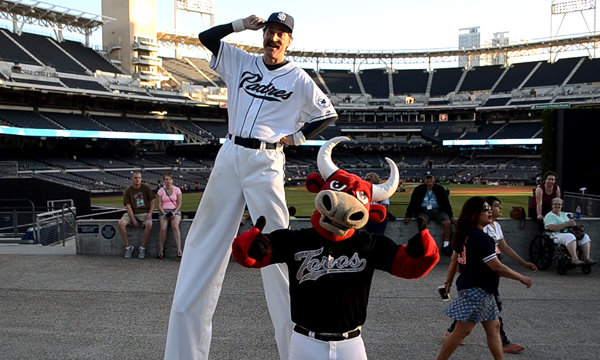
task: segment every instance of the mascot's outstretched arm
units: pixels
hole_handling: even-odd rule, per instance
[[[262,232],[262,230],[266,224],[266,220],[264,216],[260,216],[255,225],[252,229],[246,231],[239,236],[235,238],[232,247],[232,254],[235,261],[242,266],[252,268],[259,268],[264,267],[270,264],[272,252],[271,244],[269,240]]]
[[[438,248],[433,238],[430,234],[427,228],[427,221],[420,217],[417,221],[419,232],[409,240],[407,245],[400,248],[397,253],[392,268],[392,274],[399,277],[409,279],[414,279],[419,278],[427,274],[438,262],[440,257]]]

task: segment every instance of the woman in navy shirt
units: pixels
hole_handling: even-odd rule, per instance
[[[452,248],[458,255],[458,262],[461,275],[457,279],[458,298],[452,301],[444,313],[453,319],[458,321],[455,329],[445,340],[437,360],[448,359],[456,349],[462,339],[470,333],[477,323],[481,323],[486,333],[488,347],[494,359],[504,359],[504,355],[499,330],[499,313],[495,300],[494,295],[498,293],[499,278],[501,276],[520,281],[529,288],[532,283],[531,279],[512,270],[501,263],[497,257],[493,239],[483,232],[483,228],[492,222],[491,206],[481,197],[472,197],[465,202],[458,220],[456,232],[452,244]]]

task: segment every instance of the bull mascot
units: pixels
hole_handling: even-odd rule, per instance
[[[286,263],[288,266],[292,321],[296,324],[290,342],[290,360],[311,359],[363,360],[367,358],[360,328],[366,320],[368,298],[374,270],[378,269],[406,279],[416,279],[428,273],[439,260],[438,249],[426,226],[426,221],[419,220],[419,232],[403,246],[382,235],[358,232],[369,220],[379,222],[385,220],[386,210],[382,205],[372,205],[370,201],[380,201],[393,195],[399,183],[399,173],[396,164],[387,157],[391,172],[387,183],[374,185],[335,166],[331,158],[331,151],[340,141],[351,140],[345,137],[337,137],[327,142],[320,150],[318,156],[318,167],[320,174],[310,174],[306,181],[307,190],[317,194],[315,198],[316,210],[311,218],[312,227],[299,230],[280,229],[264,235],[261,231],[267,222],[263,216],[258,219],[254,227],[238,236],[233,242],[233,256],[236,262],[246,267],[259,268],[276,263]]]

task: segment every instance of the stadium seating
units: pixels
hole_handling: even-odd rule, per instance
[[[431,86],[430,95],[433,96],[444,96],[450,93],[455,91],[459,81],[463,74],[463,68],[446,68],[444,69],[436,69],[434,72]]]
[[[12,40],[11,32],[4,30],[0,30],[0,60],[11,62],[18,64],[22,64],[41,65],[41,64],[29,56],[23,49],[19,44]]]
[[[560,86],[566,80],[568,75],[573,71],[575,66],[583,59],[580,58],[569,58],[565,59],[562,59],[554,63],[542,62],[532,75],[523,86],[525,88],[532,88],[546,86]]]
[[[13,39],[20,43],[25,48],[34,56],[44,64],[56,69],[58,72],[62,72],[76,74],[86,74],[86,70],[68,55],[57,45],[55,41],[48,37],[22,32],[21,36],[10,33]]]
[[[209,133],[213,135],[214,138],[225,138],[228,132],[227,123],[225,122],[221,122],[199,121],[191,121],[192,125],[196,128]]]
[[[396,70],[392,75],[392,80],[394,95],[398,96],[416,94],[425,94],[427,89],[427,85],[430,73],[423,69],[419,70]]]
[[[57,81],[46,81],[37,79],[23,78],[14,76],[11,80],[18,83],[36,85],[51,86],[64,88],[65,87],[61,82]]]
[[[93,72],[99,71],[118,74],[123,74],[123,72],[92,49],[85,46],[79,42],[67,40],[57,44],[58,45],[81,63],[88,69]]]
[[[355,74],[346,70],[321,70],[321,76],[328,88],[332,94],[360,94],[361,92],[360,87],[356,78]]]
[[[29,128],[52,129],[62,129],[62,127],[53,122],[46,118],[32,111],[10,110],[4,109],[0,109],[0,118],[2,119],[11,125],[16,127]]]
[[[99,123],[114,131],[129,132],[149,132],[149,130],[138,123],[133,121],[130,119],[122,117],[93,115],[91,117]]]
[[[181,82],[185,81],[195,85],[210,86],[214,86],[212,82],[205,76],[188,63],[184,61],[172,58],[166,58],[162,57],[162,66],[179,81]]]
[[[567,84],[588,84],[600,82],[600,58],[594,59],[585,59],[577,69],[570,79],[568,80]]]
[[[498,131],[498,132],[490,137],[496,139],[520,139],[533,138],[537,134],[541,132],[541,122],[527,123],[516,123],[509,123]]]
[[[105,92],[109,90],[92,78],[88,79],[80,78],[60,77],[61,82],[65,84],[69,88],[86,90],[103,91]]]
[[[151,119],[147,119],[135,118],[131,117],[133,118],[128,118],[129,121],[135,124],[137,124],[141,127],[147,131],[143,131],[145,132],[162,133],[169,133],[166,129],[161,126],[158,120]]]
[[[370,70],[362,70],[359,74],[362,83],[366,93],[371,95],[374,98],[388,98],[390,93],[389,80],[389,76],[386,70],[380,69],[372,69]]]
[[[468,132],[461,138],[464,139],[487,139],[491,136],[503,126],[505,124],[499,124],[496,123],[492,124],[488,124],[479,129],[477,132]]]
[[[313,69],[304,69],[311,78],[317,85],[323,93],[327,93],[327,91],[323,86],[315,70]]]
[[[499,65],[494,65],[490,66],[478,66],[468,71],[463,82],[460,87],[459,92],[489,91],[490,91],[499,78],[505,70],[505,68]]]
[[[52,119],[57,123],[61,125],[66,129],[77,130],[87,130],[106,131],[110,130],[110,129],[82,115],[78,114],[55,113],[47,112],[42,112],[41,114],[48,118]]]
[[[221,87],[225,87],[225,84],[218,74],[210,68],[209,62],[203,59],[193,58],[185,58],[189,61],[208,78],[218,86]]]
[[[492,91],[494,93],[503,93],[510,92],[515,89],[519,88],[521,84],[527,77],[535,67],[539,63],[535,62],[531,62],[527,63],[518,63],[511,66],[506,72],[504,76]]]
[[[509,97],[499,97],[495,98],[490,98],[482,105],[485,107],[497,107],[504,106],[513,98]]]

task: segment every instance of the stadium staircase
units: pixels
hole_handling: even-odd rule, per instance
[[[367,95],[366,91],[365,90],[364,86],[358,72],[353,73],[355,74],[356,79],[359,86],[360,92],[362,95],[366,97]]]
[[[463,83],[468,73],[468,70],[463,70],[463,73],[458,82],[454,91],[455,94],[458,94],[460,90],[461,86]]]
[[[197,134],[193,133],[189,130],[182,126],[176,125],[176,122],[168,121],[164,125],[169,133],[178,134],[184,134],[184,139],[183,143],[188,144],[201,145],[209,143],[209,140]]]
[[[525,78],[521,84],[517,87],[517,90],[521,90],[529,80],[534,74],[538,68],[542,65],[542,62],[538,62],[532,70]]]
[[[325,89],[328,96],[331,97],[332,95],[331,91],[330,90],[322,77],[319,71],[315,71],[316,76],[319,81],[321,86]]]
[[[393,77],[393,69],[391,68],[387,70],[388,78],[388,82],[389,92],[390,96],[394,96]]]
[[[428,96],[430,96],[432,84],[433,82],[433,76],[435,72],[435,70],[434,70],[429,73],[429,77],[427,83],[426,91],[425,95]]]
[[[578,63],[574,66],[572,70],[562,83],[560,86],[561,88],[565,86],[574,75],[581,66],[583,62],[584,62],[586,58],[582,57]]]
[[[190,60],[187,58],[183,58],[182,60],[186,62],[188,64],[193,68],[203,77],[210,83],[214,86],[217,87],[219,87],[220,86],[216,83],[199,68]]]
[[[490,90],[490,94],[492,94],[498,85],[502,80],[508,71],[509,71],[510,67],[506,67],[502,73],[498,78],[494,84],[491,88]]]

